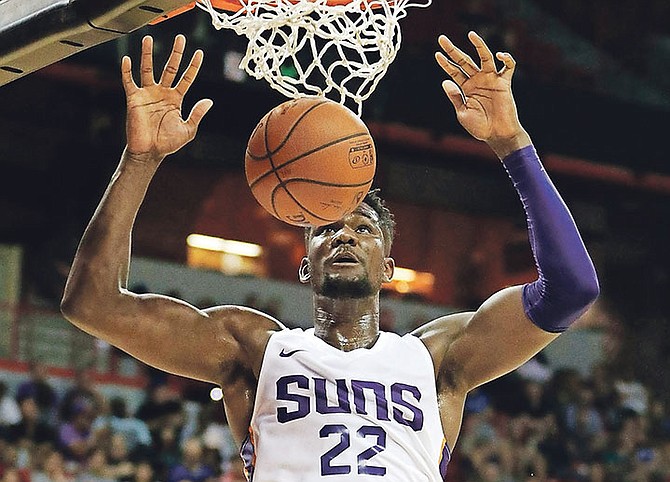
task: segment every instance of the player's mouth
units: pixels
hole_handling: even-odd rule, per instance
[[[342,251],[331,258],[331,264],[334,266],[351,266],[356,265],[360,263],[359,259],[353,254],[349,251]]]

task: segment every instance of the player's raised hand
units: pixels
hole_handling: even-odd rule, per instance
[[[511,87],[511,82],[516,63],[510,54],[498,52],[495,57],[481,37],[474,32],[469,32],[468,37],[474,46],[479,57],[479,66],[471,57],[454,45],[450,39],[443,35],[439,37],[438,42],[443,51],[435,54],[437,62],[451,78],[442,84],[444,90],[456,110],[457,118],[463,127],[475,138],[489,143],[499,155],[504,155],[510,144],[525,144],[530,142],[519,121]],[[496,66],[496,58],[504,64],[500,70]]]
[[[167,155],[175,152],[194,138],[200,121],[214,103],[208,99],[202,99],[195,104],[186,120],[182,116],[182,105],[184,97],[197,75],[203,59],[203,52],[199,50],[195,52],[189,64],[176,84],[172,86],[178,73],[187,40],[183,35],[177,35],[171,53],[158,82],[155,81],[153,70],[153,39],[149,36],[143,37],[140,67],[140,86],[137,85],[132,76],[130,56],[123,56],[121,67],[122,79],[127,101],[126,133],[127,137],[127,152],[138,160],[159,162]]]

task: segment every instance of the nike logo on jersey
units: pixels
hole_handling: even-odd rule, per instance
[[[290,357],[296,353],[298,352],[305,351],[304,349],[298,349],[290,351],[284,351],[286,350],[282,348],[282,349],[279,354],[280,357]]]

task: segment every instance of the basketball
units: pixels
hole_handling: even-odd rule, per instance
[[[322,97],[304,97],[285,102],[274,108],[263,117],[254,129],[248,142],[245,158],[245,171],[248,184],[255,198],[267,211],[280,220],[296,226],[318,226],[337,221],[354,210],[361,202],[371,186],[376,168],[376,154],[373,140],[364,122],[345,106]]]

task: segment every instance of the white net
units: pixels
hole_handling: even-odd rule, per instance
[[[248,38],[248,48],[239,66],[255,79],[265,79],[272,87],[288,97],[295,98],[307,95],[322,95],[344,104],[355,103],[357,113],[361,114],[363,102],[370,96],[396,56],[401,43],[399,20],[406,16],[407,7],[428,7],[432,0],[357,0],[341,5],[328,5],[327,0],[298,0],[294,3],[288,0],[239,0],[242,8],[236,12],[219,11],[212,5],[211,0],[198,0],[198,6],[211,14],[214,27],[230,29]]]

